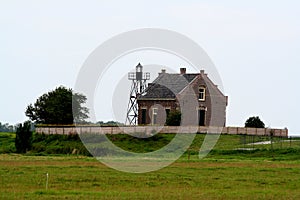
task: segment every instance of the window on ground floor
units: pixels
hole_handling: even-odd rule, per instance
[[[146,108],[142,108],[142,115],[141,120],[141,124],[146,124],[147,108],[146,110]]]
[[[153,108],[152,111],[152,124],[157,124],[157,119],[158,109],[157,108]]]

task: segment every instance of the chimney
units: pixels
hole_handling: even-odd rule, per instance
[[[200,70],[200,73],[203,74],[206,72],[204,70]]]
[[[186,68],[180,68],[180,74],[186,74]]]
[[[161,69],[161,72],[158,73],[158,75],[166,74],[166,69]]]

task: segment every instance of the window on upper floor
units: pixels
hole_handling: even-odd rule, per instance
[[[205,87],[204,86],[200,86],[199,89],[199,100],[201,101],[205,101]]]

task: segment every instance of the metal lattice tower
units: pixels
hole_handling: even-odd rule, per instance
[[[144,91],[146,87],[146,81],[150,79],[150,74],[149,72],[143,73],[143,66],[139,63],[136,67],[136,72],[129,72],[128,75],[128,79],[132,81],[129,100],[128,104],[127,113],[125,124],[128,125],[137,125],[138,117],[138,108],[137,99]]]

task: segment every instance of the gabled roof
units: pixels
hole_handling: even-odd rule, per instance
[[[177,94],[181,92],[186,86],[196,78],[199,74],[178,74],[160,73],[158,77],[150,84],[143,95],[138,98],[141,99],[151,99],[155,98],[164,99],[175,99]]]

